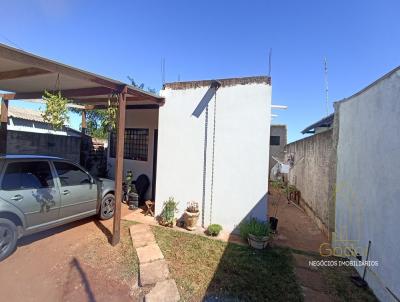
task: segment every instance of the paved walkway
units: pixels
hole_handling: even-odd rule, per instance
[[[156,301],[175,302],[180,300],[180,296],[174,279],[169,279],[170,275],[168,266],[151,230],[149,225],[145,224],[136,224],[130,227],[130,232],[133,245],[137,253],[139,261],[139,282],[140,286],[154,286],[145,297],[146,302]]]
[[[207,235],[205,229],[198,225],[196,229],[192,231],[190,231],[182,227],[179,227],[175,225],[172,228],[172,230],[184,232],[199,235],[204,236],[210,239],[219,240],[226,242],[230,242],[238,244],[247,245],[247,244],[240,236],[236,234],[232,234],[224,230],[223,229],[217,237],[212,237]],[[160,226],[154,217],[144,215],[144,210],[140,208],[129,211],[129,214],[123,216],[122,219],[124,220],[136,222],[148,225]]]
[[[322,233],[311,219],[307,215],[303,210],[292,203],[288,203],[285,194],[276,192],[275,190],[271,190],[272,195],[269,195],[269,211],[270,215],[274,214],[277,208],[276,216],[278,219],[278,232],[274,238],[273,245],[284,246],[294,249],[293,253],[295,270],[294,270],[296,277],[303,291],[305,302],[322,301],[335,301],[334,297],[330,295],[327,286],[327,281],[321,271],[309,265],[309,261],[315,260],[319,260],[319,251],[321,243],[329,242],[327,237]],[[294,250],[304,251],[298,253]]]

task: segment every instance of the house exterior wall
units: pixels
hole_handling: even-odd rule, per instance
[[[285,157],[284,154],[284,150],[287,143],[287,129],[286,125],[271,125],[270,130],[270,136],[279,136],[280,138],[280,144],[278,145],[271,145],[270,143],[269,150],[269,173],[274,165],[277,163],[272,157],[273,156],[278,159],[282,161],[284,161]]]
[[[205,111],[197,118],[192,114],[209,87],[178,89],[167,88],[161,92],[166,99],[166,105],[160,108],[159,121],[159,146],[157,170],[156,214],[161,214],[163,202],[172,196],[180,203],[178,216],[182,215],[189,201],[198,201],[206,227],[210,222],[221,224],[225,230],[232,231],[245,217],[253,216],[266,221],[267,207],[268,161],[271,106],[271,85],[264,83],[251,83],[253,84],[222,86],[216,92],[217,100],[215,134],[215,147],[213,201],[211,208],[211,192],[213,129],[215,99],[213,97],[208,106],[208,123],[206,164],[204,160],[205,138]],[[206,166],[205,207],[202,206],[204,164]],[[202,216],[198,222],[201,224]]]
[[[301,193],[301,205],[322,231],[328,235],[334,227],[334,189],[335,183],[332,177],[335,171],[336,157],[334,154],[332,135],[332,130],[328,130],[302,139],[289,144],[285,147],[287,157],[291,157],[294,161],[294,166],[290,169],[288,177],[289,184],[294,185]]]
[[[81,141],[80,137],[58,135],[38,133],[9,130],[7,132],[7,153],[12,154],[31,155],[31,154],[55,156],[65,158],[77,163],[80,161],[80,147]]]
[[[366,274],[366,280],[378,298],[382,301],[395,301],[389,290],[400,299],[400,263],[398,253],[400,249],[400,199],[400,162],[398,158],[400,150],[400,70],[397,70],[349,99],[335,104],[335,116],[338,120],[339,133],[337,147],[338,162],[337,167],[336,218],[336,237],[355,240],[354,248],[362,247],[365,261],[365,250],[370,239],[372,241],[369,260],[379,261],[379,267],[369,267]],[[336,239],[333,245],[341,247],[349,245]],[[357,269],[362,275],[363,268]]]
[[[126,109],[126,128],[140,128],[149,129],[148,154],[147,161],[140,161],[136,160],[124,159],[123,172],[124,170],[124,178],[128,170],[133,171],[135,180],[139,175],[144,174],[148,177],[150,181],[150,185],[147,194],[146,198],[151,198],[152,190],[153,166],[154,140],[154,130],[158,128],[158,109]],[[115,158],[110,157],[109,150],[108,153],[109,176],[114,178],[115,168]]]

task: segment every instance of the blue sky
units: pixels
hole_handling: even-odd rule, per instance
[[[207,79],[268,74],[268,50],[272,48],[272,67],[273,103],[288,105],[289,110],[275,112],[280,115],[272,122],[288,125],[289,142],[301,138],[300,131],[326,114],[323,65],[324,57],[328,59],[330,111],[334,111],[331,103],[353,94],[400,64],[400,26],[399,22],[400,0],[368,1],[340,1],[293,1],[221,1],[121,1],[21,0],[8,1],[0,0],[2,15],[0,30],[0,42],[21,48],[27,51],[123,81],[130,75],[138,81],[158,90],[161,85],[160,63],[163,56],[166,61],[166,81]],[[79,118],[73,117],[71,122],[74,127],[79,127]]]

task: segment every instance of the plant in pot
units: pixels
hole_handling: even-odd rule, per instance
[[[245,221],[240,224],[240,234],[243,239],[248,241],[250,246],[256,249],[262,249],[268,246],[271,238],[270,226],[268,222],[261,221],[255,218],[252,218],[246,221]]]
[[[222,229],[222,226],[218,224],[212,224],[210,225],[209,225],[207,229],[207,233],[209,236],[213,236],[214,237],[218,236]]]
[[[176,211],[177,213],[177,208],[178,202],[176,202],[172,196],[168,199],[169,200],[164,202],[162,211],[159,217],[159,224],[164,226],[173,227],[176,221],[175,216]]]
[[[199,211],[198,203],[194,201],[190,201],[192,202],[189,202],[184,214],[184,216],[185,228],[191,231],[195,230],[196,228],[200,212]]]

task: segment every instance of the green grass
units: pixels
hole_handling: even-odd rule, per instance
[[[293,272],[292,258],[290,249],[276,248],[259,251],[254,250],[249,247],[219,241],[196,235],[176,231],[160,227],[152,227],[156,240],[168,262],[172,276],[176,281],[183,301],[200,301],[207,296],[210,300],[239,301],[303,301],[301,291]]]

